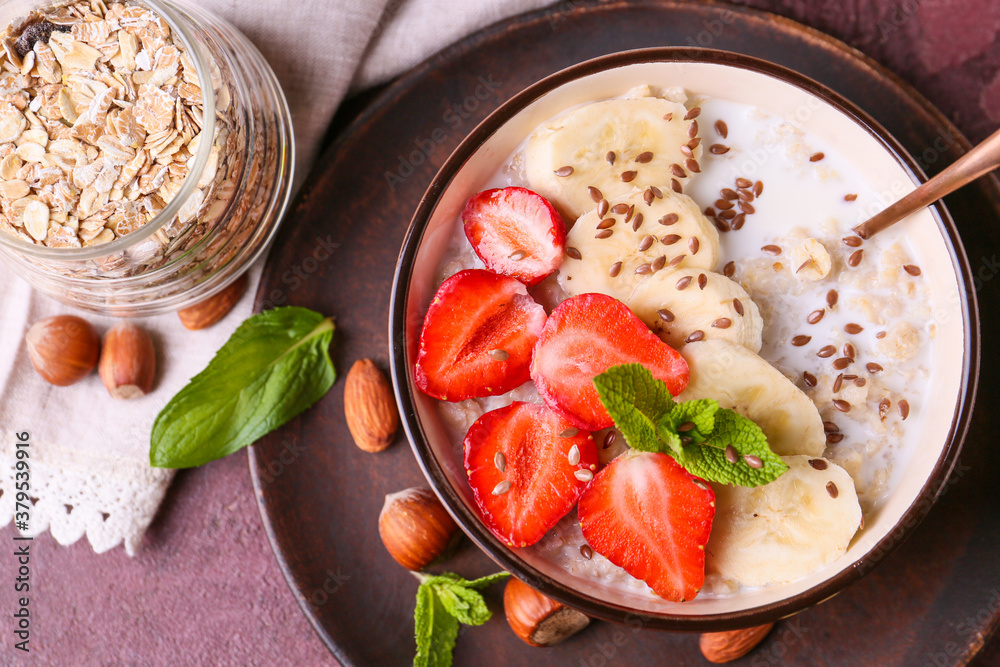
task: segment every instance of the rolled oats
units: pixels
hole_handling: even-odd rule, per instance
[[[165,21],[148,8],[125,1],[92,1],[55,5],[10,24],[0,40],[0,231],[51,248],[71,248],[96,245],[130,234],[145,225],[175,197],[189,173],[202,141],[203,94],[193,61]],[[194,191],[177,216],[147,240],[141,252],[149,267],[175,250],[193,246],[228,208],[248,159],[240,149],[246,138],[244,128],[237,122],[225,73],[215,64],[211,77],[217,112],[210,156]],[[122,257],[108,259],[101,268],[122,266]]]

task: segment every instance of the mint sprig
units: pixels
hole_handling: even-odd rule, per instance
[[[789,468],[769,447],[765,434],[753,421],[730,409],[720,408],[716,400],[704,399],[676,403],[663,382],[654,378],[649,370],[637,363],[613,366],[593,380],[601,401],[632,449],[669,454],[692,474],[714,482],[752,487],[770,483]]]
[[[452,573],[437,575],[415,574],[421,582],[417,592],[415,614],[415,636],[417,649],[413,667],[451,667],[453,658],[453,651],[458,634],[459,623],[472,626],[482,625],[491,618],[492,614],[488,608],[483,597],[478,591],[509,576],[508,572],[502,572],[470,581]]]

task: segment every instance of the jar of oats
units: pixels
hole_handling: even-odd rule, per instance
[[[5,25],[0,52],[0,258],[34,287],[66,303],[88,310],[114,315],[146,315],[182,308],[212,295],[237,278],[267,246],[287,204],[292,181],[293,141],[289,110],[275,76],[257,49],[230,24],[198,7],[176,0],[92,0],[69,3],[6,2],[0,9],[0,25]]]

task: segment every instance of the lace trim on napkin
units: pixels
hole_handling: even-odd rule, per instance
[[[116,457],[104,457],[88,452],[79,452],[50,444],[31,441],[29,446],[30,484],[29,498],[32,505],[27,530],[19,532],[27,536],[34,536],[48,530],[61,545],[73,544],[86,534],[95,552],[102,553],[123,542],[128,556],[134,555],[145,532],[152,520],[175,471],[150,468],[146,462]],[[0,528],[14,520],[15,509],[16,435],[12,432],[0,432]]]

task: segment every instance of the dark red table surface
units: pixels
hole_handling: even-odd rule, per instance
[[[178,475],[136,558],[129,558],[121,548],[96,556],[85,540],[63,548],[46,533],[32,544],[32,635],[30,656],[14,650],[10,615],[15,607],[15,558],[0,556],[0,665],[28,662],[50,665],[336,665],[300,611],[279,570],[264,532],[250,482],[246,456],[241,454]],[[937,105],[972,141],[982,140],[1000,125],[1000,1],[991,0],[821,0],[813,2],[786,0],[752,0],[742,4],[779,13],[836,36],[887,66]],[[980,665],[1000,665],[1000,641],[992,640],[974,662]],[[364,99],[348,102],[334,121],[334,134],[362,108]],[[984,339],[984,366],[997,363],[989,339]],[[13,545],[14,531],[9,526],[0,533],[0,544]],[[555,10],[570,11],[575,2],[563,0]],[[989,255],[996,248],[980,248],[975,251]]]

